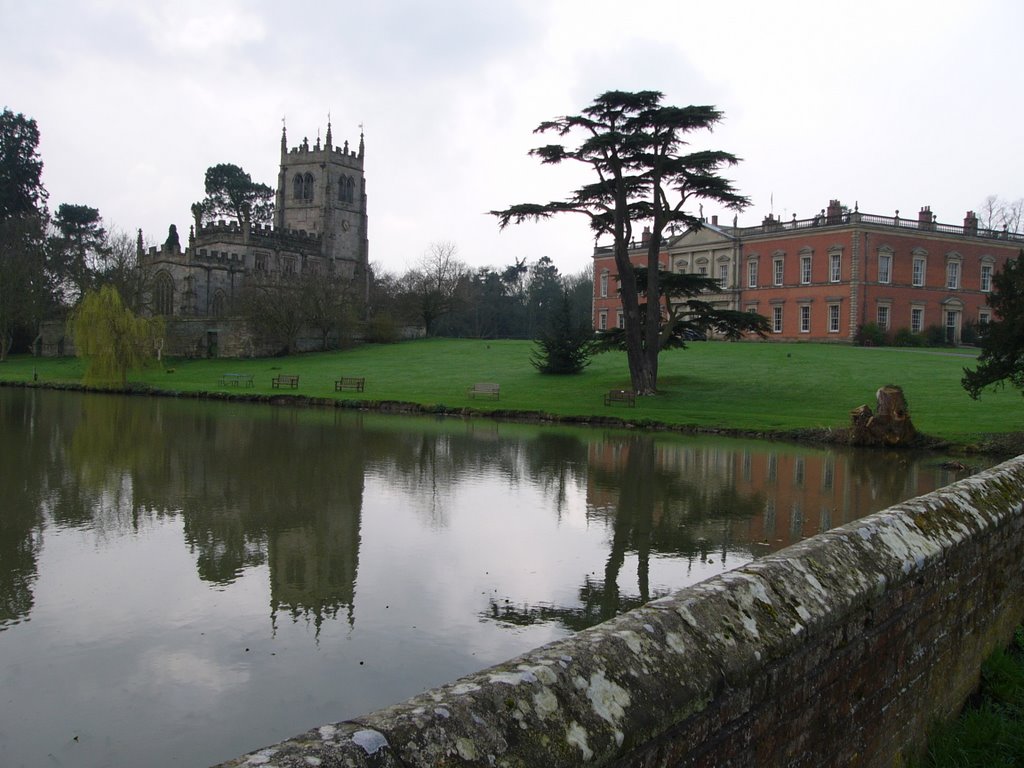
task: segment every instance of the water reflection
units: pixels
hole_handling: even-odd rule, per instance
[[[319,723],[361,714],[587,626],[753,557],[957,479],[938,460],[741,441],[442,419],[413,419],[347,412],[0,389],[0,459],[5,485],[0,517],[0,682],[0,754],[31,765],[50,755],[77,765],[152,763],[155,752],[180,763],[209,764]],[[75,723],[84,737],[55,748],[43,723]],[[200,745],[195,724],[214,719],[205,740]],[[136,753],[132,733],[148,734]]]

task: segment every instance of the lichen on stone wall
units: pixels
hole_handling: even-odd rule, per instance
[[[659,764],[658,754],[685,765],[689,749],[701,748],[705,764],[717,762],[706,740],[720,739],[735,765],[788,764],[839,765],[854,759],[865,765],[890,764],[900,745],[893,735],[884,743],[857,730],[876,710],[933,704],[916,691],[909,705],[898,698],[925,677],[918,671],[913,681],[881,680],[880,674],[898,675],[903,667],[931,670],[941,659],[960,658],[964,647],[953,629],[943,628],[921,641],[905,628],[906,602],[931,593],[918,589],[926,574],[938,580],[951,553],[978,546],[1015,521],[1016,553],[1024,547],[1021,518],[1024,507],[1024,456],[955,485],[812,538],[562,640],[388,708],[347,722],[324,726],[224,765],[373,767],[481,766],[511,768],[601,765]],[[971,647],[976,654],[1024,614],[1021,591],[997,574],[985,582],[985,590],[1002,583],[1000,595],[984,594],[984,599],[1009,615],[996,617],[996,631],[984,629]],[[810,671],[835,684],[849,680],[849,699],[823,711],[816,690],[801,691]],[[882,626],[872,638],[888,655],[871,656],[865,633],[877,614],[895,623],[891,638]],[[814,738],[819,721],[848,736]],[[944,586],[940,579],[932,589],[936,595],[955,595],[958,582]],[[843,659],[842,676],[828,667],[832,657]],[[700,742],[690,744],[685,734],[701,734]],[[727,723],[720,738],[713,729]]]

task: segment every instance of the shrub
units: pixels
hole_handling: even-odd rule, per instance
[[[949,346],[946,336],[946,330],[943,326],[937,325],[930,325],[925,330],[925,342],[927,346],[934,347]]]
[[[877,323],[869,322],[858,327],[855,337],[855,343],[861,346],[883,346],[887,345],[887,336],[885,331],[880,328]]]
[[[904,327],[897,330],[894,336],[893,345],[900,347],[919,347],[924,345],[924,338],[919,334],[913,333],[909,328]]]

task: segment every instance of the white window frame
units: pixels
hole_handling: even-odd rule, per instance
[[[878,257],[878,283],[887,284],[891,283],[892,273],[892,253],[880,253]]]
[[[830,282],[835,283],[841,282],[842,273],[841,270],[841,253],[831,253],[829,262],[830,266]]]
[[[913,287],[924,287],[925,281],[926,263],[924,257],[914,257],[912,264],[912,283]]]
[[[801,284],[807,285],[811,283],[812,267],[811,255],[801,255]]]
[[[947,262],[946,277],[946,290],[958,290],[960,286],[960,267],[961,265],[959,260],[951,260]]]
[[[729,283],[729,265],[724,263],[719,265],[719,282],[722,287],[727,287]]]
[[[887,304],[879,304],[876,308],[876,322],[881,330],[889,330],[891,323],[891,307]]]
[[[601,310],[599,313],[598,329],[605,332],[608,328],[608,314],[607,310]]]
[[[828,333],[839,333],[840,327],[840,304],[828,304]]]
[[[924,329],[924,307],[911,307],[911,316],[910,329],[912,333],[921,333]]]
[[[622,309],[617,310],[616,317],[616,326],[619,330],[624,328],[624,313]]]
[[[784,270],[784,260],[780,257],[773,258],[773,286],[783,286]]]
[[[772,329],[773,333],[782,333],[783,323],[783,309],[782,305],[772,305]]]
[[[993,265],[989,263],[981,263],[980,282],[980,290],[987,293],[991,292],[993,271]]]
[[[800,333],[810,333],[811,317],[811,306],[807,304],[803,304],[799,306],[800,320]]]
[[[605,269],[600,273],[600,293],[599,291],[600,298],[607,298],[608,296],[609,270]]]
[[[748,288],[757,288],[758,272],[758,262],[755,258],[748,261],[747,267]]]

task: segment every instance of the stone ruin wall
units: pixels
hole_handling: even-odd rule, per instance
[[[955,714],[978,683],[980,664],[991,651],[1008,643],[1024,614],[1024,591],[1020,587],[1024,540],[1024,456],[993,469],[818,536],[562,640],[378,712],[316,729],[224,764],[290,767],[571,766],[892,766],[920,747],[928,725]]]

